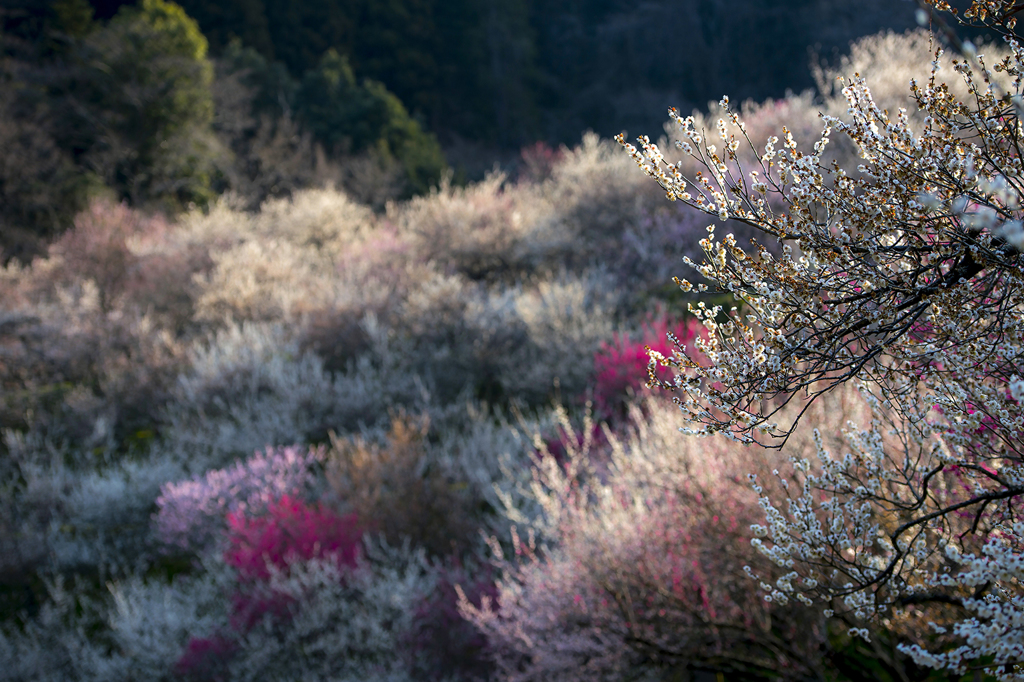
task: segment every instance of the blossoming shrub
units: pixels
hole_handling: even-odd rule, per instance
[[[651,400],[631,413],[631,432],[622,439],[610,434],[605,454],[566,441],[566,461],[543,456],[537,464],[530,489],[543,514],[526,529],[514,530],[510,549],[491,541],[501,573],[496,600],[484,597],[478,606],[465,597],[460,600],[460,611],[487,635],[501,678],[517,680],[564,679],[619,679],[622,675],[676,669],[712,669],[741,673],[801,675],[819,669],[818,647],[824,634],[820,621],[799,607],[768,604],[749,587],[743,565],[764,565],[746,542],[749,524],[759,516],[755,497],[737,471],[764,468],[757,452],[716,440],[679,440],[671,405]]]
[[[355,515],[340,517],[321,506],[311,506],[298,499],[285,495],[278,500],[267,505],[265,515],[255,515],[248,509],[227,513],[228,547],[225,551],[225,562],[237,570],[242,580],[267,580],[272,569],[285,570],[289,564],[327,556],[334,559],[342,566],[355,567],[362,531]]]
[[[493,174],[483,181],[465,188],[459,188],[443,182],[437,193],[413,199],[394,214],[393,218],[401,234],[408,234],[414,241],[417,251],[427,260],[435,261],[446,271],[462,274],[472,280],[501,278],[511,280],[516,274],[532,272],[544,256],[552,236],[542,231],[543,218],[553,210],[535,185],[509,186],[503,174]]]
[[[514,184],[502,175],[491,175],[487,180],[463,189],[444,184],[437,194],[421,197],[396,207],[391,217],[400,233],[409,237],[424,261],[434,262],[446,273],[460,273],[472,281],[512,284],[518,280],[543,279],[562,271],[581,272],[599,265],[614,273],[624,294],[641,293],[664,284],[656,278],[662,268],[637,267],[636,256],[658,265],[676,260],[688,245],[666,241],[668,229],[652,231],[645,217],[669,213],[656,193],[632,176],[629,168],[607,143],[588,133],[577,147],[546,158],[541,181],[522,178]],[[628,256],[623,258],[623,235],[631,235]]]
[[[700,129],[697,118],[670,114],[679,127],[682,161],[670,160],[646,136],[639,139],[642,151],[618,138],[635,161],[671,198],[719,217],[742,220],[782,246],[782,256],[740,246],[732,234],[702,240],[706,258],[695,270],[746,306],[720,321],[721,306],[698,311],[711,333],[697,345],[711,363],[652,353],[652,362],[675,369],[674,381],[655,383],[676,395],[689,435],[724,434],[735,441],[787,450],[808,406],[854,382],[873,415],[869,423],[848,424],[844,455],[818,440],[811,456],[790,452],[791,472],[775,473],[774,490],[756,480],[766,523],[755,526],[755,548],[788,574],[760,586],[771,600],[818,604],[827,615],[842,614],[852,635],[869,640],[875,623],[890,628],[920,606],[947,616],[927,623],[937,637],[919,634],[898,648],[917,662],[959,676],[971,670],[1005,680],[1022,680],[1024,651],[1020,637],[1024,527],[1020,522],[1024,381],[1019,377],[1024,345],[1021,331],[1023,230],[1019,140],[1024,53],[1015,31],[1017,7],[1011,3],[977,1],[957,18],[1002,32],[1006,47],[980,53],[934,13],[950,5],[930,0],[922,11],[953,51],[953,89],[941,72],[947,63],[935,52],[930,73],[909,82],[916,113],[883,110],[861,74],[843,83],[844,113],[822,115],[822,133],[812,147],[802,147],[788,130],[767,139],[762,156],[739,114],[724,97],[715,131]],[[838,164],[830,150],[834,130],[858,156],[857,167]]]
[[[312,468],[324,460],[325,450],[316,448],[280,447],[267,449],[224,469],[212,470],[184,481],[170,482],[164,485],[156,502],[158,510],[154,517],[154,529],[160,542],[198,553],[216,545],[218,538],[235,523],[244,525],[245,518],[265,515],[281,499],[298,500],[311,495],[315,479]],[[287,504],[278,511],[288,511]]]
[[[75,218],[74,225],[48,248],[48,259],[60,264],[46,276],[33,278],[40,294],[49,287],[87,280],[93,281],[98,288],[100,308],[104,311],[125,309],[143,312],[178,333],[190,324],[198,291],[194,278],[212,268],[207,247],[181,239],[176,230],[159,214],[151,216],[125,206],[102,201],[96,201]]]
[[[265,514],[254,516],[244,511],[228,514],[227,547],[224,552],[224,561],[238,572],[239,587],[232,599],[233,605],[231,623],[237,631],[244,634],[257,622],[269,615],[276,621],[289,619],[292,606],[290,597],[267,589],[271,576],[276,573],[287,573],[292,566],[316,559],[336,562],[340,568],[351,570],[357,568],[363,531],[355,515],[340,517],[319,505],[311,506],[286,495],[268,505]]]
[[[625,309],[625,299],[617,289],[613,276],[602,270],[592,270],[577,276],[562,276],[539,282],[533,287],[520,286],[512,291],[511,302],[515,317],[526,329],[530,343],[519,345],[499,361],[499,379],[505,393],[535,406],[553,397],[553,385],[556,379],[560,390],[569,395],[580,394],[591,378],[592,368],[586,361],[567,363],[564,358],[578,356],[589,357],[613,334],[615,314]]]
[[[593,133],[586,133],[578,145],[564,154],[562,161],[553,168],[550,180],[542,186],[547,199],[556,211],[551,217],[545,217],[540,226],[552,235],[550,253],[546,259],[555,266],[577,269],[599,263],[613,266],[621,257],[621,236],[625,230],[638,224],[645,212],[653,213],[665,208],[659,196],[634,178],[613,149]]]
[[[415,263],[411,245],[389,223],[378,227],[361,242],[344,249],[335,260],[335,268],[339,281],[333,286],[339,295],[327,305],[308,310],[300,343],[304,349],[311,349],[323,358],[326,368],[332,371],[344,371],[359,355],[372,351],[373,340],[365,329],[364,320],[371,319],[388,326],[395,324],[396,312],[418,278],[429,274],[429,267]]]
[[[49,249],[51,255],[59,257],[63,262],[65,276],[72,280],[77,278],[94,280],[100,289],[102,307],[108,310],[113,304],[113,298],[121,294],[137,264],[130,243],[139,239],[151,241],[159,239],[168,229],[167,221],[159,216],[149,218],[123,204],[117,205],[95,201],[88,209],[77,216],[73,228],[64,233]]]
[[[418,378],[409,379],[408,359],[389,331],[369,319],[363,327],[373,341],[371,350],[357,358],[344,373],[329,373],[320,357],[310,350],[302,351],[294,328],[276,324],[232,324],[209,339],[198,340],[187,350],[191,368],[178,377],[173,401],[163,415],[167,423],[165,443],[170,456],[181,457],[200,470],[224,466],[227,462],[266,446],[306,442],[326,442],[330,430],[354,430],[386,421],[389,405],[418,409],[431,398]]]
[[[598,416],[604,419],[616,419],[624,416],[630,398],[646,393],[646,373],[649,362],[648,348],[664,354],[671,354],[671,342],[667,334],[672,333],[683,344],[690,344],[698,334],[696,318],[690,318],[685,322],[674,322],[664,315],[643,322],[639,339],[634,340],[624,333],[614,333],[612,340],[604,342],[594,358],[594,370],[595,374],[593,399]]]

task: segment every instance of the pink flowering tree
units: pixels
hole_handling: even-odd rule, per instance
[[[229,627],[204,637],[192,637],[174,670],[182,677],[208,680],[225,679],[231,660],[242,651],[242,639],[258,624],[267,621],[285,626],[302,609],[304,600],[317,597],[299,590],[283,588],[294,567],[301,574],[309,564],[335,569],[334,575],[341,583],[359,567],[363,530],[354,515],[340,516],[318,504],[314,505],[284,494],[279,500],[268,502],[264,508],[245,507],[226,514],[226,547],[222,559],[236,572],[236,589],[229,597],[230,608]]]
[[[158,539],[167,546],[195,552],[199,552],[216,547],[233,520],[260,516],[283,497],[300,498],[311,495],[315,482],[314,467],[323,462],[326,451],[321,448],[305,448],[293,446],[272,448],[222,469],[213,470],[188,480],[164,484],[156,502],[158,509],[154,516],[154,530]]]
[[[733,446],[723,439],[679,442],[672,404],[648,400],[644,411],[633,408],[629,435],[621,440],[609,431],[604,452],[594,452],[591,438],[567,438],[565,458],[540,457],[527,493],[543,512],[533,521],[511,509],[510,517],[530,525],[513,529],[511,549],[491,541],[500,575],[496,596],[462,594],[461,612],[485,633],[501,677],[512,680],[567,680],[622,679],[624,675],[672,669],[706,670],[759,675],[814,675],[819,669],[818,649],[823,635],[820,619],[797,605],[768,604],[755,593],[742,569],[745,564],[768,568],[745,539],[758,515],[757,500],[738,471],[760,467],[755,452]],[[573,432],[562,412],[565,432]]]
[[[97,200],[75,218],[73,229],[66,232],[50,246],[49,253],[62,259],[64,266],[61,270],[63,276],[94,280],[99,288],[102,308],[109,311],[116,297],[126,292],[128,285],[135,283],[135,271],[140,267],[140,259],[131,249],[131,242],[158,242],[170,230],[166,220],[159,216],[149,217],[123,204],[117,205]]]
[[[1024,277],[1024,190],[1020,141],[1024,52],[1013,33],[1016,2],[977,2],[962,18],[987,24],[1006,34],[1005,56],[986,60],[971,43],[961,42],[933,9],[950,9],[946,3],[930,0],[922,6],[943,39],[958,52],[951,75],[940,73],[938,55],[928,81],[911,81],[912,102],[922,113],[917,126],[905,110],[885,111],[875,104],[867,81],[858,75],[843,84],[849,109],[847,117],[822,116],[822,136],[812,147],[801,150],[787,129],[765,141],[748,138],[744,122],[724,97],[715,131],[698,129],[694,118],[671,114],[679,128],[678,157],[670,159],[645,136],[638,149],[619,139],[643,170],[669,195],[717,219],[741,221],[761,232],[760,242],[781,244],[781,255],[708,228],[703,264],[691,264],[709,285],[676,280],[681,289],[729,293],[743,309],[710,306],[694,309],[711,333],[694,344],[709,363],[698,363],[682,348],[652,353],[650,384],[672,392],[691,436],[723,435],[737,442],[790,451],[789,473],[754,480],[767,520],[753,526],[755,547],[785,573],[775,580],[751,570],[774,603],[798,601],[844,617],[852,634],[868,638],[874,624],[899,629],[901,621],[923,621],[901,648],[918,663],[960,674],[973,670],[1004,680],[1024,680],[1024,530],[1019,507],[1024,490]],[[868,422],[847,424],[845,453],[823,442],[836,422],[819,423],[812,453],[791,450],[792,437],[812,425],[801,419],[807,406],[848,383],[856,385],[873,416]],[[857,168],[845,168],[827,157],[832,134],[843,135],[863,160]],[[665,381],[656,368],[669,366],[675,375]],[[957,98],[944,77],[969,94]]]
[[[277,619],[287,618],[291,600],[289,596],[268,588],[272,575],[287,573],[292,565],[317,560],[327,559],[342,569],[355,570],[358,563],[363,531],[354,515],[340,516],[319,505],[313,506],[286,495],[268,505],[265,513],[255,516],[243,511],[228,514],[228,546],[224,555],[225,562],[237,571],[239,588],[233,599],[233,623],[236,629],[243,633],[268,613]]]
[[[682,344],[691,344],[698,334],[696,318],[690,318],[688,322],[675,322],[661,314],[642,323],[640,338],[632,338],[624,333],[616,333],[610,342],[604,342],[594,357],[594,405],[598,416],[603,419],[615,419],[625,416],[629,402],[647,392],[644,377],[649,361],[649,350],[670,355],[672,347],[669,334],[673,334]]]

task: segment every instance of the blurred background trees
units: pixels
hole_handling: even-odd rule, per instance
[[[160,0],[144,0],[138,8],[124,7],[110,23],[89,33],[73,55],[73,67],[51,84],[52,96],[63,104],[61,124],[54,132],[65,145],[71,147],[117,196],[135,205],[166,204],[171,210],[190,203],[206,203],[211,196],[210,177],[213,170],[213,99],[210,91],[214,71],[207,57],[207,42],[195,22],[179,6]]]
[[[868,0],[854,4],[823,0],[656,0],[641,4],[620,0],[326,0],[297,3],[280,0],[183,0],[182,7],[198,21],[216,54],[236,38],[298,76],[315,67],[329,48],[347,56],[356,74],[382,82],[446,144],[453,138],[517,148],[538,138],[552,144],[573,143],[588,127],[608,137],[627,125],[661,125],[664,109],[673,104],[686,111],[718,98],[726,84],[735,99],[762,99],[812,87],[808,66],[811,50],[828,59],[845,50],[851,39],[885,29],[904,30],[913,26],[913,3]],[[121,3],[115,1],[93,0],[101,16]],[[657,105],[655,113],[646,112],[645,102]]]
[[[275,0],[184,0],[178,5],[160,0],[5,0],[0,7],[0,130],[4,160],[0,163],[0,246],[6,259],[42,253],[44,243],[70,225],[71,218],[99,193],[141,208],[173,213],[230,191],[247,209],[306,187],[338,184],[359,201],[381,210],[387,201],[425,193],[451,167],[455,184],[481,178],[497,164],[514,175],[524,164],[519,151],[539,142],[553,148],[575,144],[586,129],[607,137],[624,130],[658,130],[669,105],[688,112],[718,98],[727,88],[735,100],[777,98],[814,87],[811,63],[837,63],[853,39],[885,29],[901,31],[913,25],[914,3],[869,0],[853,5],[832,0],[653,0],[640,6],[621,0],[386,0],[316,0],[298,3]]]
[[[4,160],[0,164],[0,245],[7,257],[41,254],[44,242],[65,229],[89,198],[101,193],[139,207],[173,213],[230,190],[249,209],[303,187],[340,184],[356,199],[379,209],[389,200],[421,194],[436,185],[450,164],[456,182],[480,178],[497,162],[513,172],[520,163],[519,150],[537,142],[574,145],[586,129],[607,137],[626,129],[657,129],[668,105],[690,110],[718,98],[725,87],[738,99],[777,97],[814,86],[809,65],[815,57],[835,61],[853,38],[888,28],[902,31],[913,23],[913,4],[868,0],[853,6],[828,0],[723,1],[657,0],[637,6],[621,0],[511,0],[503,3],[480,0],[320,0],[298,3],[275,0],[184,0],[178,5],[160,0],[6,0],[0,11],[0,137]]]
[[[85,2],[63,0],[50,6],[42,17],[33,17],[31,9],[6,15],[16,30],[5,34],[4,100],[8,115],[4,122],[17,149],[4,154],[8,165],[0,182],[5,199],[2,222],[43,237],[63,229],[91,194],[107,193],[138,206],[159,208],[172,212],[192,204],[204,204],[214,195],[211,186],[217,143],[213,135],[213,67],[207,56],[207,42],[196,23],[178,6],[161,0],[146,0],[137,7],[124,7],[108,24],[95,23]],[[13,238],[5,231],[5,243]]]
[[[677,315],[697,301],[671,283],[684,255],[699,261],[708,218],[671,203],[602,132],[657,130],[666,105],[691,106],[709,97],[774,94],[811,84],[809,45],[832,64],[816,73],[819,89],[741,105],[751,138],[760,143],[786,126],[803,145],[818,138],[821,112],[844,116],[850,107],[835,85],[839,76],[869,73],[876,102],[891,111],[907,105],[910,77],[926,78],[934,47],[925,32],[865,37],[835,60],[830,46],[914,5],[860,3],[857,16],[829,3],[605,2],[343,2],[102,5],[80,0],[4,0],[0,5],[0,237],[7,261],[0,274],[0,679],[478,679],[528,671],[536,679],[690,679],[720,671],[731,679],[796,679],[899,680],[922,679],[881,628],[857,645],[801,610],[763,601],[739,568],[773,571],[745,540],[759,503],[740,473],[771,474],[774,462],[724,442],[682,440],[673,406],[642,388],[645,346],[666,350],[665,332],[690,340],[704,325]],[[806,420],[824,424],[864,420],[864,407],[845,392]],[[366,544],[359,571],[326,555],[334,548],[352,557],[352,530],[388,540]],[[847,168],[860,163],[855,145],[836,140],[828,149]],[[732,219],[721,228],[746,244],[754,231]],[[814,453],[809,435],[793,446]]]

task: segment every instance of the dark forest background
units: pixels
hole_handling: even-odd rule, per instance
[[[913,26],[915,4],[907,0],[642,0],[183,0],[179,4],[196,20],[217,56],[235,39],[259,52],[266,60],[281,62],[295,79],[316,66],[326,50],[334,49],[348,58],[356,75],[381,82],[444,143],[460,140],[513,149],[540,139],[552,144],[577,142],[582,131],[590,128],[605,137],[628,127],[661,126],[661,110],[672,104],[684,110],[702,106],[728,89],[734,99],[778,97],[813,86],[808,66],[813,54],[828,59],[845,50],[852,39],[885,29],[904,30]],[[110,18],[125,2],[94,0],[98,18]]]
[[[660,111],[672,104],[684,110],[703,105],[727,87],[734,99],[777,97],[813,86],[808,64],[813,55],[828,59],[845,50],[852,39],[886,29],[901,31],[913,26],[915,3],[905,0],[646,0],[216,0],[184,0],[179,4],[196,20],[217,56],[236,38],[269,61],[282,63],[295,79],[316,66],[327,49],[347,56],[357,76],[382,82],[408,109],[445,143],[467,141],[508,150],[540,139],[552,144],[575,143],[586,128],[607,136],[627,127],[661,125]],[[117,0],[93,0],[97,18],[110,19],[124,3]]]
[[[523,162],[521,149],[542,150],[578,142],[582,133],[659,132],[668,105],[691,111],[728,92],[734,101],[778,97],[813,86],[810,63],[838,59],[852,39],[886,29],[900,31],[913,27],[915,4],[907,0],[425,0],[181,0],[180,6],[158,0],[131,3],[109,0],[4,0],[0,17],[0,242],[6,258],[31,256],[98,192],[136,206],[173,213],[229,192],[249,208],[303,186],[335,183],[371,207],[428,190],[451,168],[455,183],[478,178],[497,163],[513,173]]]

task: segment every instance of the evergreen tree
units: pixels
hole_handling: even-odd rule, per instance
[[[393,160],[402,166],[409,193],[422,193],[438,181],[445,167],[445,161],[435,137],[423,130],[418,122],[410,116],[399,99],[378,82],[367,79],[358,85],[348,60],[332,49],[324,55],[318,68],[307,72],[298,94],[296,107],[298,116],[323,146],[335,156],[369,154],[386,163]]]
[[[78,120],[77,131],[83,135],[85,164],[94,168],[119,195],[135,204],[159,203],[172,208],[192,202],[203,203],[212,196],[209,187],[213,153],[210,126],[214,114],[210,89],[213,73],[207,54],[207,43],[198,26],[179,5],[161,0],[143,0],[139,8],[123,8],[107,26],[87,36],[79,70],[80,82],[70,84],[68,92],[84,106],[88,120]]]

